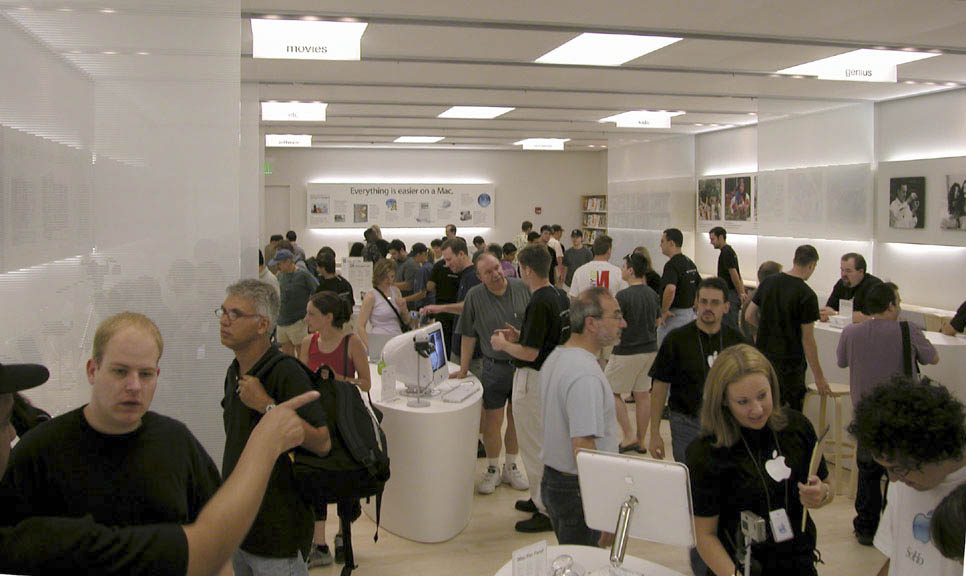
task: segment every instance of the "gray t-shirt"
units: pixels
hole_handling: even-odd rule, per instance
[[[618,424],[612,390],[594,355],[582,348],[559,346],[548,357],[540,371],[542,393],[544,434],[541,458],[544,464],[560,472],[578,474],[571,439],[581,437],[594,437],[597,450],[617,453],[619,448]]]
[[[484,284],[478,284],[467,292],[457,330],[460,335],[476,338],[484,356],[496,359],[507,360],[513,359],[508,353],[495,351],[491,346],[490,338],[495,330],[505,328],[506,322],[518,329],[522,326],[525,311],[530,299],[530,290],[521,279],[507,279],[508,285],[503,295],[498,296],[489,291]]]
[[[582,247],[579,249],[575,248],[571,248],[566,251],[563,256],[563,265],[567,267],[567,272],[565,282],[567,286],[571,285],[574,272],[582,265],[593,260],[593,253],[588,247]]]
[[[305,316],[307,302],[314,292],[318,285],[318,281],[307,271],[297,268],[293,273],[282,273],[278,275],[281,301],[281,306],[277,322],[279,325],[286,326],[296,323]]]
[[[620,291],[616,297],[627,325],[622,332],[619,344],[614,347],[613,354],[620,355],[631,355],[657,351],[656,320],[660,313],[660,304],[657,294],[645,284],[630,286]]]
[[[397,260],[396,269],[396,282],[414,282],[419,266],[410,255],[405,261],[399,262]],[[410,290],[402,291],[403,296],[408,296],[414,293],[411,288]]]

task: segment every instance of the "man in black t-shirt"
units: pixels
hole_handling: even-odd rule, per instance
[[[700,427],[699,417],[706,377],[720,351],[735,344],[748,343],[739,330],[721,322],[730,304],[726,298],[726,286],[721,278],[713,277],[703,280],[699,286],[697,302],[698,316],[696,320],[669,333],[662,344],[648,375],[652,378],[650,421],[651,434],[648,448],[652,457],[660,459],[665,458],[665,447],[659,432],[662,413],[666,402],[668,407],[674,460],[684,463],[687,446],[697,437]]]
[[[425,315],[434,315],[443,322],[441,315],[447,315],[451,320],[452,337],[450,341],[452,345],[450,349],[453,362],[458,361],[454,358],[459,355],[461,339],[455,328],[456,317],[461,314],[465,297],[469,289],[481,282],[470,259],[466,243],[463,239],[456,237],[444,242],[442,246],[442,260],[447,280],[450,284],[446,289],[451,290],[455,285],[455,292],[441,294],[439,284],[435,284],[429,291],[436,290],[436,304],[423,307],[419,313]],[[435,266],[433,275],[430,283],[435,283]],[[447,233],[450,226],[455,230],[455,225],[447,225]],[[473,373],[479,372],[477,368],[472,368]]]
[[[569,291],[572,281],[574,273],[579,267],[593,260],[594,256],[592,251],[583,244],[583,232],[579,229],[573,229],[571,235],[572,247],[564,252],[562,263],[563,268],[561,272],[565,277],[564,282],[565,290]]]
[[[670,259],[664,267],[659,295],[661,299],[661,315],[658,320],[657,343],[659,348],[666,334],[675,328],[685,325],[695,319],[694,303],[700,277],[693,261],[682,253],[683,235],[679,229],[671,228],[663,231],[660,245],[662,253]]]
[[[346,279],[336,273],[335,258],[332,254],[326,253],[320,253],[317,259],[318,267],[320,275],[319,285],[316,292],[330,291],[334,292],[347,301],[351,307],[355,304],[352,286]]]
[[[780,385],[781,401],[798,411],[802,410],[806,391],[805,380],[806,361],[812,371],[818,391],[824,395],[831,392],[820,366],[814,334],[814,322],[820,319],[816,293],[805,283],[814,271],[819,258],[817,250],[812,245],[803,245],[796,248],[792,271],[768,277],[760,284],[745,313],[745,320],[758,328],[757,347],[769,360],[776,370]]]
[[[738,259],[736,252],[726,241],[727,233],[723,227],[718,226],[709,230],[709,239],[712,246],[720,251],[717,266],[717,276],[724,281],[728,289],[727,295],[730,306],[723,320],[737,329],[739,325],[739,315],[741,308],[748,299],[740,273]]]
[[[271,345],[269,338],[279,310],[278,296],[270,286],[256,280],[243,280],[227,287],[227,297],[219,310],[221,343],[235,353],[235,359],[228,369],[224,385],[225,395],[222,402],[226,439],[222,471],[226,478],[235,468],[254,425],[278,404],[313,389],[309,378],[294,359],[283,359],[259,380],[260,368],[282,352]],[[232,561],[236,573],[258,576],[280,573],[307,575],[306,562],[313,534],[313,512],[298,491],[291,460],[281,457],[275,465],[258,517]],[[327,455],[331,446],[330,437],[321,403],[314,402],[299,408],[299,414],[307,423],[302,447],[321,456]]]
[[[945,323],[941,326],[941,332],[952,337],[958,333],[963,333],[966,328],[966,301],[964,301],[958,309],[954,317],[949,322]]]
[[[460,282],[460,274],[452,270],[447,264],[442,253],[442,244],[440,244],[440,252],[433,266],[427,286],[427,291],[435,294],[434,304],[439,305],[453,304],[457,302]],[[450,358],[455,354],[452,347],[453,337],[457,314],[440,311],[433,314],[442,325],[445,339],[448,345]]]
[[[862,322],[871,318],[871,314],[866,310],[866,296],[871,288],[882,283],[880,279],[867,273],[867,265],[863,256],[856,253],[847,253],[842,256],[840,266],[841,278],[834,286],[825,306],[820,311],[820,320],[825,322],[839,311],[839,301],[851,299],[853,303],[853,311],[852,318],[853,322]]]
[[[184,523],[193,522],[220,483],[218,470],[199,442],[181,422],[149,411],[158,382],[160,357],[163,345],[159,329],[148,317],[127,311],[104,320],[96,330],[91,358],[87,364],[87,378],[92,390],[90,403],[57,417],[27,433],[14,450],[2,486],[4,492],[15,497],[20,505],[14,510],[6,510],[9,520],[18,521],[28,516],[91,516],[95,522],[120,526],[167,522]]]
[[[280,406],[256,426],[234,475],[206,504],[194,523],[182,526],[175,523],[122,527],[110,527],[96,523],[92,518],[30,517],[13,526],[0,528],[0,572],[23,574],[48,573],[85,573],[112,576],[200,576],[214,573],[225,564],[244,536],[256,514],[273,465],[278,457],[301,442],[304,437],[303,421],[294,413],[294,409],[317,398],[317,393],[311,393]],[[0,476],[4,475],[12,437],[11,410],[16,392],[38,386],[49,378],[47,368],[37,365],[9,365],[0,365]],[[0,512],[8,512],[16,507],[6,492],[0,492]]]
[[[551,252],[542,244],[529,244],[519,251],[517,256],[522,278],[531,290],[532,296],[526,308],[522,325],[519,331],[509,326],[494,333],[490,340],[493,349],[505,352],[515,359],[516,370],[513,377],[512,408],[520,451],[529,482],[530,501],[517,501],[516,509],[534,514],[530,519],[518,522],[515,527],[516,531],[532,533],[553,530],[540,494],[540,485],[543,474],[543,465],[540,456],[543,439],[542,410],[539,371],[549,354],[569,337],[569,298],[565,292],[551,285],[549,278]]]

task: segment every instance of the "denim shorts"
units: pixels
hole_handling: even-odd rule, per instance
[[[483,406],[485,410],[493,410],[503,408],[507,402],[511,400],[515,367],[510,361],[494,360],[488,357],[484,357],[482,363],[481,383],[483,387]]]

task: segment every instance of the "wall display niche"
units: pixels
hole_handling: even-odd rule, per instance
[[[947,191],[945,212],[940,224],[941,229],[954,230],[966,230],[966,174],[946,175],[946,187]]]
[[[890,178],[889,199],[889,224],[890,228],[911,229],[921,229],[925,227],[925,194],[926,182],[925,177]]]

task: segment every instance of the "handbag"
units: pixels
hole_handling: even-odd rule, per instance
[[[391,301],[379,288],[374,288],[386,301],[395,314],[399,323],[401,329],[403,333],[408,332],[411,328],[403,319],[398,310]]]

